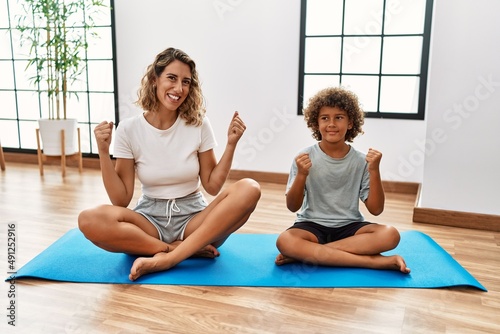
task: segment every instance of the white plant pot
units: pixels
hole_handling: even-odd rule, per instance
[[[64,145],[65,149],[65,155],[70,155],[78,152],[77,143],[77,119],[63,119],[59,120],[43,119],[38,120],[43,151],[43,154],[50,156],[61,156],[61,130],[64,130],[65,141]]]

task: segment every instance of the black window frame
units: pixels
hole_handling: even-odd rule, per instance
[[[344,22],[342,22],[342,33],[339,35],[322,35],[322,37],[341,37],[341,47],[340,54],[341,60],[339,73],[313,73],[316,75],[339,75],[342,86],[342,75],[353,75],[378,76],[379,82],[377,104],[377,111],[365,111],[365,117],[370,118],[404,119],[421,120],[425,120],[425,110],[427,90],[429,60],[433,4],[433,0],[426,0],[426,4],[424,18],[424,25],[422,34],[384,34],[384,25],[387,0],[383,0],[382,27],[380,35],[375,34],[367,35],[357,35],[344,34]],[[409,76],[411,75],[391,74],[385,74],[381,73],[383,57],[383,38],[394,36],[422,36],[422,51],[420,65],[420,74],[411,76],[419,76],[419,82],[418,105],[416,113],[398,112],[380,112],[380,100],[381,96],[380,84],[382,77],[399,76]],[[345,37],[378,37],[382,38],[382,42],[379,72],[378,74],[358,73],[350,73],[342,72],[342,57],[344,41]],[[298,86],[298,115],[303,115],[303,109],[307,102],[304,99],[304,77],[311,74],[305,73],[305,50],[306,38],[319,36],[306,36],[307,5],[307,0],[301,0],[301,5],[299,59],[299,67],[298,71],[299,75]],[[342,20],[344,20],[345,12],[345,4],[347,0],[343,0],[343,7]]]

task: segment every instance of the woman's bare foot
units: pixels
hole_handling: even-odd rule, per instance
[[[168,269],[173,266],[169,264],[168,258],[170,253],[160,252],[149,258],[145,257],[139,257],[134,261],[130,271],[129,278],[132,282],[136,280],[143,275]]]
[[[216,258],[215,257],[221,256],[217,248],[210,244],[201,249],[194,253],[191,257]],[[169,248],[168,252],[171,252],[184,241],[179,240],[169,244]]]
[[[169,247],[169,252],[161,252],[156,254],[152,257],[140,257],[135,260],[131,268],[129,276],[130,280],[134,281],[143,275],[155,272],[167,270],[175,265],[170,261],[170,252],[178,246],[178,244],[171,244]],[[211,245],[207,245],[192,255],[191,257],[195,257],[214,258],[220,255],[219,251],[215,247]]]
[[[290,263],[296,262],[298,261],[290,257],[284,256],[285,255],[281,254],[282,253],[278,254],[275,260],[275,264],[278,265],[282,265]]]
[[[220,256],[220,254],[217,248],[210,244],[204,247],[192,255],[192,257],[193,257],[214,258]]]

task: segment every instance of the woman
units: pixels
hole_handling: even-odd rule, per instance
[[[219,194],[229,173],[236,145],[246,128],[237,111],[233,116],[229,127],[226,148],[218,163],[213,150],[216,144],[213,132],[203,106],[203,98],[194,61],[180,49],[168,48],[156,56],[142,80],[137,104],[144,110],[143,114],[121,121],[116,131],[114,156],[117,163],[113,165],[109,152],[112,135],[113,123],[102,122],[94,130],[98,148],[104,185],[112,205],[103,205],[81,212],[78,219],[79,227],[83,234],[96,245],[108,251],[125,253],[142,256],[134,261],[129,278],[135,280],[144,274],[169,269],[185,259],[194,255],[214,258],[219,255],[217,248],[234,232],[244,224],[254,210],[260,197],[260,186],[252,179],[242,179],[229,186]],[[142,195],[134,210],[127,208],[133,196],[136,173],[142,185]],[[199,186],[216,198],[208,206]]]

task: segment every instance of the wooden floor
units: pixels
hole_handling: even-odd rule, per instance
[[[139,285],[76,284],[29,280],[18,281],[15,285],[15,298],[8,298],[9,283],[4,284],[0,293],[1,333],[15,333],[8,324],[9,302],[14,299],[16,310],[16,333],[464,333],[500,333],[500,233],[412,223],[412,210],[415,200],[415,196],[388,193],[385,213],[375,219],[365,213],[368,219],[393,225],[401,231],[418,230],[431,236],[490,291],[484,292],[469,288],[431,289],[322,289],[164,286]],[[62,179],[59,166],[46,166],[44,177],[40,177],[37,165],[8,163],[6,171],[0,173],[0,201],[1,245],[0,256],[4,277],[8,277],[7,244],[8,223],[16,223],[16,268],[21,267],[69,230],[77,226],[76,219],[81,209],[108,202],[101,180],[99,171],[86,169],[81,175],[76,168],[68,168],[66,178]],[[286,210],[284,203],[284,185],[266,183],[261,185],[263,192],[262,199],[249,221],[238,233],[279,233],[292,223],[294,215]],[[138,188],[134,201],[139,195]]]

